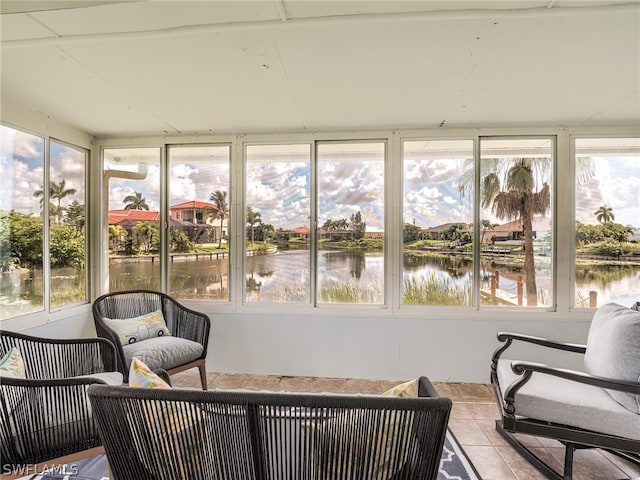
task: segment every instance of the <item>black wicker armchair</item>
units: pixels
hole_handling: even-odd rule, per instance
[[[4,473],[99,446],[101,442],[88,400],[87,389],[91,384],[121,384],[123,379],[117,368],[117,359],[114,344],[104,339],[54,339],[34,337],[18,333],[0,330],[0,359],[14,347],[19,351],[24,363],[26,378],[0,377],[0,459]]]
[[[393,398],[387,397],[285,393],[203,391],[184,389],[148,389],[102,386],[90,387],[89,395],[97,419],[112,473],[117,480],[240,479],[344,479],[435,480],[438,474],[452,400],[437,395],[427,378],[421,377],[418,398]],[[115,423],[114,418],[124,419]]]
[[[640,384],[637,380],[640,373],[640,314],[615,304],[609,304],[600,308],[594,316],[586,345],[561,342],[517,333],[499,332],[496,338],[504,344],[493,353],[491,367],[491,379],[503,417],[496,421],[496,429],[523,457],[549,479],[568,480],[572,478],[574,450],[581,448],[601,448],[616,454],[640,466]],[[502,356],[514,342],[582,355],[584,360],[585,372],[569,370],[521,360],[510,360]],[[564,470],[560,473],[542,459],[521,440],[518,433],[551,438],[565,445]],[[626,362],[630,368],[625,372],[622,366]]]
[[[207,352],[210,329],[210,320],[208,316],[184,306],[168,295],[161,292],[142,290],[132,290],[105,294],[95,300],[92,307],[95,328],[98,336],[108,339],[116,345],[121,370],[127,382],[131,360],[134,356],[139,358],[153,370],[164,369],[171,375],[187,369],[198,367],[202,388],[207,389],[205,360]],[[123,345],[117,332],[108,325],[106,321],[127,320],[152,313],[160,310],[170,334],[138,342],[127,343]]]

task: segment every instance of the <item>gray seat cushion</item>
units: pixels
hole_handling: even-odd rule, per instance
[[[515,411],[517,416],[552,422],[633,439],[640,440],[640,415],[633,413],[614,400],[604,389],[544,374],[534,372],[530,380],[518,392],[515,397]],[[498,365],[498,380],[503,396],[509,385],[519,377],[511,369],[512,360],[500,359]]]
[[[130,364],[132,358],[137,357],[143,362],[152,370],[161,368],[167,370],[195,360],[201,356],[203,351],[203,346],[197,342],[173,336],[164,336],[149,339],[144,341],[126,345],[123,345],[124,354],[128,364]]]
[[[635,382],[640,382],[640,312],[614,303],[609,303],[599,308],[593,317],[589,332],[584,362],[586,371],[593,375]],[[640,395],[636,395],[626,392],[611,390],[606,391],[623,406],[635,413],[640,413]]]

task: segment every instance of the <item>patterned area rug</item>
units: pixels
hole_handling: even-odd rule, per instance
[[[453,435],[449,429],[446,437],[438,476],[436,480],[481,480],[478,474]],[[109,480],[107,463],[105,454],[84,459],[72,464],[65,465],[56,471],[30,476],[30,480]]]

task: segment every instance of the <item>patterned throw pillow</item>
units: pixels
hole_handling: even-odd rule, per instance
[[[305,425],[316,440],[314,444],[314,465],[316,478],[353,478],[353,474],[358,472],[363,480],[386,480],[394,476],[406,464],[408,437],[413,427],[409,412],[382,413],[378,416],[365,411],[347,411],[335,418],[321,422],[311,422]],[[416,398],[418,391],[418,379],[395,386],[381,395],[387,397]],[[399,457],[393,455],[399,448],[403,448],[403,452]],[[358,434],[366,431],[375,433],[365,434]],[[380,422],[380,417],[385,420]]]
[[[26,379],[26,373],[23,358],[20,352],[16,347],[12,347],[2,359],[0,359],[0,376],[11,377],[15,378]]]
[[[203,427],[204,414],[198,407],[187,402],[158,402],[157,408],[144,409],[144,418],[141,424],[133,417],[130,422],[134,433],[135,448],[143,464],[161,479],[163,468],[155,462],[160,458],[165,459],[171,463],[172,470],[177,469],[181,478],[191,478],[190,471],[199,471],[194,465],[202,462],[202,458],[207,457],[208,453],[202,443],[198,440],[204,437]],[[129,386],[136,388],[148,388],[171,389],[171,386],[151,370],[144,362],[134,357],[131,363],[129,375]]]
[[[136,317],[125,319],[115,319],[103,318],[106,325],[116,332],[121,343],[124,345],[152,338],[171,334],[167,326],[162,311],[159,309],[156,311]]]
[[[136,357],[134,357],[131,362],[129,374],[129,386],[137,388],[156,388],[169,389],[172,387],[165,382],[162,378],[149,369],[147,365]]]

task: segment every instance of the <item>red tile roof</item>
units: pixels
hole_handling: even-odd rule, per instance
[[[195,201],[189,201],[174,205],[169,207],[171,211],[172,210],[193,209],[193,208],[200,209],[216,209],[217,211],[217,206],[214,204],[206,202],[194,200]]]
[[[296,233],[303,234],[308,234],[310,233],[310,229],[307,227],[297,227],[292,230],[292,231]]]
[[[159,222],[160,218],[160,213],[158,212],[142,210],[126,209],[128,210],[110,210],[108,213],[108,222],[110,225],[119,223],[125,221],[146,221]]]

